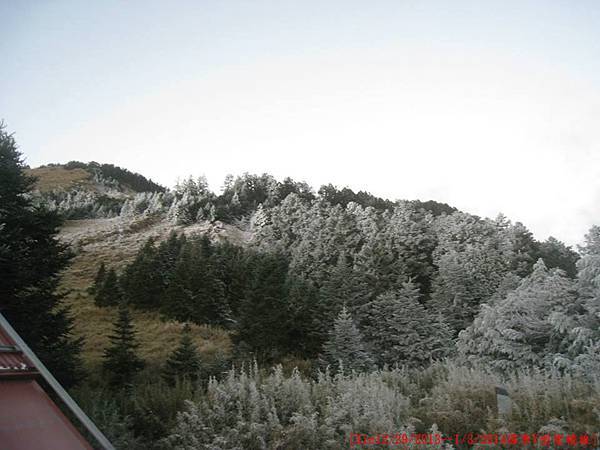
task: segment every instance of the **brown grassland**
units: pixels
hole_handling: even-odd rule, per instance
[[[93,184],[91,180],[92,176],[88,171],[78,168],[68,170],[62,167],[40,167],[26,170],[26,174],[37,178],[35,187],[42,192],[47,192],[56,189],[68,189],[81,187],[92,188]]]
[[[117,311],[116,307],[96,307],[93,298],[88,292],[101,262],[104,261],[107,267],[113,267],[119,272],[133,259],[137,250],[151,236],[161,239],[165,238],[173,227],[159,220],[127,221],[116,219],[105,219],[68,221],[60,232],[60,238],[70,244],[75,253],[73,260],[62,276],[61,287],[66,293],[65,303],[70,307],[71,313],[75,320],[74,335],[84,337],[83,357],[86,368],[95,373],[102,361],[103,353],[109,342],[108,337],[110,335]],[[164,362],[167,356],[177,346],[183,324],[176,322],[163,320],[158,313],[132,310],[132,316],[140,346],[140,356],[146,360],[149,369],[156,368]],[[229,353],[230,349],[230,340],[227,331],[215,327],[192,325],[193,338],[203,356],[210,358],[217,352]],[[189,233],[203,230],[197,226],[182,231]]]

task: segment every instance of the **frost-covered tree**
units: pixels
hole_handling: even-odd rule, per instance
[[[168,210],[169,204],[173,199],[173,195],[170,193],[156,192],[142,192],[136,194],[134,197],[127,200],[123,203],[120,213],[121,217],[130,219],[139,216],[143,216],[165,214]]]
[[[363,323],[363,332],[377,363],[381,366],[386,364],[391,366],[395,364],[414,366],[424,366],[434,359],[446,357],[452,345],[450,329],[439,313],[427,311],[419,301],[420,293],[414,282],[408,281],[398,291],[391,291],[380,295],[373,301],[365,305],[362,309]]]
[[[331,324],[339,314],[343,306],[346,305],[351,313],[356,313],[360,307],[372,299],[373,295],[375,281],[366,274],[357,271],[353,269],[345,252],[341,252],[338,258],[337,264],[333,268],[329,277],[324,283],[320,290],[320,301],[318,306],[319,312],[317,319],[321,330],[326,334],[329,332]]]
[[[372,357],[365,346],[363,336],[355,324],[351,315],[345,306],[344,306],[335,321],[329,338],[323,347],[323,353],[321,359],[322,364],[330,366],[334,370],[340,367],[348,370],[363,371],[371,369],[375,366]]]
[[[577,263],[578,275],[577,273],[579,291],[584,297],[591,298],[595,298],[600,287],[600,227],[594,225],[585,237],[584,245],[579,248],[583,256]]]
[[[577,286],[584,310],[581,315],[578,327],[573,328],[574,341],[572,346],[581,352],[576,358],[577,367],[584,373],[596,368],[600,368],[600,227],[594,225],[585,237],[584,245],[579,248],[583,256],[577,263]]]
[[[455,213],[451,216],[441,216],[436,224],[439,242],[434,252],[434,261],[438,268],[438,272],[433,282],[433,290],[431,308],[443,313],[455,333],[467,327],[478,312],[481,304],[489,300],[496,291],[511,269],[511,246],[505,234],[507,226],[502,220],[493,221],[485,220],[463,213]]]
[[[504,231],[508,238],[510,245],[510,253],[508,254],[510,262],[510,268],[511,272],[522,278],[530,274],[535,263],[539,256],[539,244],[533,237],[532,233],[520,222],[516,222],[515,224],[510,226]]]
[[[460,355],[467,360],[503,371],[510,371],[516,368],[541,367],[562,367],[569,364],[568,360],[571,343],[571,331],[577,324],[577,306],[574,282],[560,269],[548,270],[541,259],[535,264],[532,274],[521,281],[518,287],[504,298],[489,305],[485,304],[471,326],[459,334],[458,347]]]
[[[433,226],[433,216],[429,213],[418,209],[412,204],[408,202],[398,202],[398,206],[393,209],[388,219],[385,212],[382,216],[387,219],[385,230],[378,238],[387,246],[387,254],[391,255],[390,263],[399,267],[394,272],[389,274],[387,282],[382,288],[387,290],[401,287],[401,280],[408,278],[412,279],[424,296],[424,300],[428,300],[431,290],[431,278],[434,272],[433,257],[433,252],[437,244]],[[387,269],[384,264],[379,270],[383,274]]]
[[[205,177],[201,177],[195,180],[190,176],[182,182],[178,182],[174,190],[174,199],[167,214],[168,219],[177,224],[189,225],[198,221],[207,219],[207,214],[210,210],[209,204],[214,200],[214,194],[210,191]]]
[[[291,249],[290,270],[294,275],[314,281],[317,285],[321,285],[327,278],[332,267],[336,264],[340,251],[345,248],[352,248],[350,242],[356,234],[345,210],[338,205],[332,208],[328,203],[316,201],[303,219],[301,229],[297,223],[295,227],[298,231],[299,238],[293,245]]]
[[[261,203],[255,211],[252,216],[250,220],[250,225],[251,229],[256,230],[261,230],[268,225],[270,220],[269,213],[265,209]]]

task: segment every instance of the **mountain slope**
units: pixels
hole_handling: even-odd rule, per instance
[[[28,170],[28,174],[37,178],[36,188],[42,192],[46,192],[54,190],[67,190],[77,188],[95,190],[99,192],[105,191],[107,186],[113,190],[125,193],[148,192],[164,192],[165,188],[157,184],[142,175],[111,164],[100,164],[95,162],[85,163],[77,161],[72,161],[65,164],[51,164]]]
[[[60,239],[70,244],[76,254],[71,264],[62,276],[61,288],[68,292],[65,300],[75,320],[75,335],[85,337],[83,356],[86,366],[93,371],[99,366],[118,308],[105,307],[101,308],[94,305],[94,301],[88,290],[93,281],[101,261],[118,270],[131,261],[142,244],[151,236],[160,240],[165,238],[173,230],[188,234],[207,233],[215,239],[226,239],[225,235],[231,235],[234,240],[244,240],[249,238],[229,225],[202,223],[187,227],[175,226],[166,221],[158,219],[137,219],[129,220],[118,218],[67,221],[60,234]],[[132,316],[141,345],[140,354],[148,363],[151,368],[162,364],[167,356],[176,346],[179,340],[183,324],[163,321],[158,313],[132,310]],[[204,358],[209,360],[221,352],[228,353],[230,349],[228,333],[216,327],[192,325],[192,335]]]

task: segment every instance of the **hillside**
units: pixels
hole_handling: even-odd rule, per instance
[[[120,214],[124,204],[139,195],[151,194],[164,192],[165,188],[138,174],[111,164],[87,163],[73,161],[66,164],[51,164],[32,169],[28,169],[24,172],[36,180],[33,193],[36,201],[41,202],[51,209],[60,212],[66,219],[82,219],[114,217]]]
[[[190,236],[207,234],[215,242],[227,242],[244,246],[253,239],[249,219],[258,204],[276,206],[291,192],[309,201],[315,198],[308,186],[288,179],[279,185],[272,177],[264,175],[260,177],[246,175],[236,180],[218,197],[207,191],[202,181],[187,180],[173,191],[161,192],[135,192],[129,186],[114,181],[108,182],[95,172],[76,164],[54,165],[28,170],[29,174],[37,177],[36,187],[40,193],[42,201],[62,211],[66,218],[77,218],[67,221],[60,234],[60,239],[69,244],[76,255],[63,277],[61,287],[68,292],[66,299],[75,320],[75,334],[85,338],[83,359],[88,367],[93,368],[100,362],[116,312],[116,308],[98,308],[88,292],[101,262],[121,272],[150,237],[162,242],[172,231]],[[167,320],[156,312],[135,310],[133,314],[141,342],[141,354],[152,364],[160,364],[176,343],[181,330],[181,324]],[[319,194],[329,202],[345,207],[352,202],[359,202],[371,208],[379,208],[384,211],[395,206],[394,202],[376,198],[365,192],[355,193],[347,188],[340,190],[330,185],[320,189]],[[227,353],[230,349],[228,332],[205,325],[193,326],[194,337],[202,352],[210,357],[219,349]],[[416,206],[429,208],[434,215],[452,213],[455,209],[445,205],[430,201],[426,203],[414,202]],[[102,210],[109,200],[113,203],[113,210]],[[64,199],[57,204],[55,198],[62,195]]]
[[[434,201],[389,200],[327,184],[316,191],[305,183],[247,174],[226,180],[222,193],[211,193],[204,179],[188,179],[171,190],[143,192],[82,167],[47,167],[38,169],[37,200],[68,217],[58,236],[75,254],[59,285],[74,321],[74,336],[85,338],[81,357],[90,376],[75,394],[90,414],[114,439],[143,440],[142,448],[169,448],[161,438],[187,445],[205,433],[214,445],[229,440],[230,430],[242,437],[237,448],[253,448],[247,426],[275,444],[267,448],[291,448],[297,432],[304,448],[323,448],[309,439],[326,429],[333,448],[342,448],[348,423],[364,423],[365,431],[378,429],[369,412],[376,407],[391,429],[448,434],[510,428],[536,434],[560,421],[561,430],[583,434],[594,431],[598,417],[592,406],[599,398],[593,375],[598,370],[597,301],[593,289],[600,229],[591,229],[583,257],[556,239],[537,241],[524,225],[504,217],[482,218]],[[103,366],[121,299],[128,303],[139,346],[119,366],[127,370],[134,355],[146,363],[140,374],[130,374],[130,384],[112,381],[123,372]],[[501,417],[496,405],[495,386],[505,383],[516,406],[511,417]],[[542,411],[536,408],[541,394],[550,399]],[[179,375],[170,381],[164,375],[175,367]],[[106,270],[102,278],[97,276],[102,263]],[[198,384],[188,384],[190,373]],[[205,424],[207,414],[215,420]]]
[[[139,218],[131,219],[114,218],[110,219],[92,219],[67,221],[59,236],[62,241],[69,243],[76,255],[62,277],[61,288],[68,292],[66,299],[75,320],[75,334],[85,338],[83,357],[87,367],[94,370],[100,362],[116,315],[116,308],[98,308],[87,290],[92,284],[100,263],[103,262],[120,270],[131,261],[144,242],[151,236],[159,240],[165,239],[172,231],[188,235],[208,234],[215,240],[229,240],[239,243],[246,243],[250,238],[249,234],[227,224],[203,222],[189,226],[174,225],[159,218]],[[182,329],[182,324],[171,321],[166,321],[157,313],[134,310],[132,314],[141,344],[140,353],[151,364],[161,365],[177,343]],[[219,351],[227,353],[231,350],[228,334],[220,329],[205,325],[200,326],[192,325],[193,337],[203,355],[210,360]]]
[[[37,178],[36,188],[42,192],[48,192],[54,190],[87,189],[101,193],[106,192],[108,186],[113,191],[121,191],[125,193],[146,192],[164,192],[165,188],[157,184],[142,175],[111,164],[100,164],[95,162],[85,163],[77,161],[72,161],[65,164],[51,164],[27,170],[26,173]]]
[[[55,190],[64,190],[79,189],[96,190],[97,187],[93,181],[93,174],[87,170],[79,168],[73,169],[67,169],[62,166],[45,166],[26,170],[26,174],[37,178],[35,186],[40,192],[45,193]]]

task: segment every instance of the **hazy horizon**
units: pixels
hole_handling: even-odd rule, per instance
[[[1,33],[0,46],[8,62],[0,73],[0,114],[31,166],[74,160],[113,163],[172,187],[177,177],[206,175],[213,190],[218,190],[226,174],[263,173],[303,180],[315,188],[328,183],[368,191],[382,198],[436,200],[480,216],[495,217],[499,212],[526,225],[539,240],[553,236],[571,245],[580,242],[591,225],[600,222],[600,41],[600,3],[556,1],[496,2],[343,2],[175,2],[85,3],[63,1],[48,3],[24,2],[0,5],[6,25]]]

